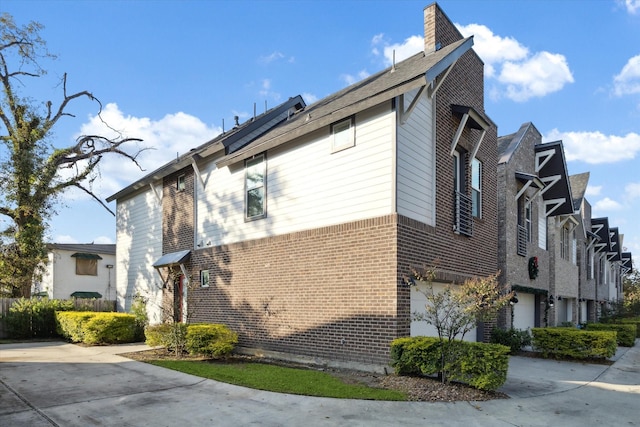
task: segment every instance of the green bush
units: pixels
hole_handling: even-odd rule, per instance
[[[184,352],[186,344],[187,325],[183,323],[179,323],[167,323],[148,326],[145,330],[146,344],[153,347],[163,347],[171,351],[175,351],[178,355]]]
[[[145,330],[148,325],[148,316],[146,308],[146,299],[139,295],[135,295],[132,302],[130,312],[135,316],[136,322],[135,341],[140,342],[145,341]]]
[[[57,312],[56,316],[58,327],[58,331],[61,336],[73,342],[81,342],[89,345],[123,343],[134,342],[136,329],[135,316],[129,314],[109,312]]]
[[[233,350],[238,341],[238,337],[236,333],[227,328],[227,326],[219,324],[195,324],[188,326],[186,336],[186,350],[191,354],[196,354],[217,357],[224,356],[230,354]]]
[[[637,333],[637,326],[633,324],[610,323],[606,324],[600,323],[588,323],[585,330],[601,331],[605,330],[617,332],[617,344],[620,346],[631,347],[635,344],[635,340]]]
[[[66,312],[56,312],[57,330],[59,335],[72,342],[83,342],[85,337],[84,324],[97,313],[91,312],[86,312],[68,311]]]
[[[634,324],[636,327],[636,338],[640,338],[640,318],[624,318],[616,320],[616,323],[625,324]]]
[[[504,345],[510,348],[510,354],[517,354],[523,347],[531,345],[531,336],[529,330],[521,330],[512,328],[507,330],[504,329],[494,328],[491,334],[491,343]]]
[[[448,374],[449,380],[460,381],[482,390],[495,390],[505,383],[508,369],[508,359],[509,347],[498,344],[475,343],[456,340],[451,342],[442,341],[435,337],[412,337],[410,338],[400,338],[393,341],[391,345],[391,351],[392,365],[398,375],[442,375],[443,368]],[[442,366],[442,354],[444,346],[454,346],[448,349],[455,355]]]
[[[83,342],[90,345],[101,344],[107,344],[130,343],[136,341],[136,319],[134,315],[122,313],[94,313],[83,325],[84,337]]]
[[[541,351],[544,357],[552,356],[557,358],[566,357],[579,359],[594,358],[605,358],[612,357],[615,353],[617,349],[616,332],[610,331],[588,331],[571,328],[532,328],[533,339],[532,343],[535,349]]]
[[[33,338],[48,338],[58,336],[56,326],[55,312],[73,310],[74,305],[72,301],[68,301],[44,298],[40,299],[28,299],[22,298],[12,303],[6,316],[7,332],[10,338],[18,339]]]

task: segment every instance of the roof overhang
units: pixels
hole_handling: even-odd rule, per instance
[[[515,197],[517,201],[529,188],[537,188],[536,193],[544,188],[545,184],[535,175],[516,171],[515,176],[516,180],[517,180],[523,184],[523,186]]]
[[[608,219],[606,216],[602,218],[592,218],[591,221],[592,228],[592,232],[598,236],[598,242],[594,245],[596,253],[597,252],[607,253],[610,252],[610,239]]]
[[[546,216],[570,215],[574,213],[572,196],[562,142],[558,141],[540,144],[535,145],[535,168],[539,178],[546,186],[541,192],[544,201]]]
[[[74,298],[93,299],[98,299],[102,298],[102,296],[99,292],[85,291],[74,291],[70,296]]]
[[[471,107],[468,106],[456,105],[455,104],[451,106],[453,114],[460,118],[460,122],[457,130],[452,142],[450,155],[453,155],[460,138],[465,127],[478,130],[482,132],[471,153],[471,159],[475,158],[488,129],[490,125],[482,116]]]
[[[221,168],[237,163],[305,135],[328,126],[336,122],[413,90],[429,85],[434,82],[437,76],[454,64],[466,52],[473,47],[473,36],[452,43],[437,51],[428,54],[420,53],[385,70],[367,78],[311,105],[285,123],[257,138],[244,148],[223,157],[216,162],[216,167]]]
[[[621,252],[619,231],[617,227],[612,227],[609,229],[610,243],[610,249],[607,253],[607,257],[609,261],[621,261]]]
[[[170,267],[183,264],[188,261],[191,251],[189,250],[184,250],[165,254],[160,257],[152,266],[157,269],[165,267]]]
[[[623,270],[623,274],[627,273],[633,269],[632,256],[631,252],[624,252],[622,253],[621,254],[621,258],[622,262],[621,266]]]
[[[73,254],[70,256],[79,259],[95,259],[93,260],[103,259],[102,257],[97,254],[91,253],[87,253],[77,252]]]

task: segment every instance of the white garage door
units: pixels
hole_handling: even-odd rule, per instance
[[[435,327],[427,322],[413,319],[413,313],[418,312],[424,312],[427,301],[426,296],[421,292],[417,290],[427,291],[429,285],[423,284],[419,284],[411,288],[411,312],[412,316],[411,327],[411,336],[432,336],[437,337],[438,335]],[[465,335],[464,340],[474,342],[476,341],[476,328],[474,328]],[[435,293],[439,292],[443,290],[446,285],[434,282],[433,286]]]
[[[514,320],[513,327],[516,329],[525,330],[528,328],[533,328],[535,325],[535,294],[518,293],[517,297],[519,302],[512,307],[514,315]]]

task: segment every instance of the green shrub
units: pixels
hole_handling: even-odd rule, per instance
[[[413,375],[417,374],[428,375],[442,374],[443,369],[447,372],[449,380],[459,381],[482,390],[494,390],[500,387],[506,380],[508,368],[508,359],[509,347],[498,344],[475,343],[456,340],[451,342],[442,341],[435,337],[412,337],[410,338],[400,338],[392,341],[391,348],[392,365],[398,375]],[[442,365],[442,353],[445,346],[454,346],[447,350],[455,356],[444,362],[446,366]]]
[[[636,327],[636,338],[640,338],[640,318],[622,318],[624,319],[619,319],[615,322],[617,323],[624,324],[634,324]]]
[[[6,316],[7,332],[10,338],[18,339],[33,338],[48,338],[58,336],[56,326],[55,312],[73,310],[73,301],[68,301],[44,298],[40,299],[28,299],[22,298],[12,303]]]
[[[529,330],[521,330],[512,328],[507,330],[504,329],[494,328],[491,334],[491,343],[504,345],[510,348],[510,353],[514,354],[518,352],[523,348],[531,345],[531,336]]]
[[[635,344],[635,340],[637,333],[637,326],[634,324],[608,323],[609,324],[595,323],[591,323],[586,325],[586,330],[603,331],[603,330],[614,331],[617,333],[617,344],[621,346],[627,347],[631,347]]]
[[[134,342],[136,338],[136,319],[134,315],[122,313],[94,313],[82,326],[84,333],[83,343],[91,345],[100,344],[113,344]]]
[[[98,313],[92,312],[86,312],[68,311],[66,312],[56,312],[57,330],[59,335],[68,340],[75,343],[84,342],[85,336],[85,331],[84,326],[88,320]]]
[[[237,334],[229,329],[225,325],[217,324],[195,324],[188,326],[186,336],[186,350],[191,354],[197,354],[216,357],[224,356],[230,354],[239,340]]]
[[[146,344],[153,347],[163,347],[170,351],[174,351],[179,355],[184,352],[186,343],[187,324],[174,322],[148,326],[145,330]]]
[[[135,341],[140,342],[145,341],[145,330],[148,325],[148,316],[146,308],[146,299],[139,295],[135,295],[133,299],[130,311],[135,317],[136,322]]]
[[[571,328],[532,328],[533,339],[532,344],[537,350],[541,351],[544,357],[552,356],[558,358],[563,357],[567,357],[579,359],[594,358],[605,358],[612,357],[615,353],[617,348],[616,339],[616,332],[610,331],[588,331]]]

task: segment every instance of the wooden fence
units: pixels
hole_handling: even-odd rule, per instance
[[[116,312],[116,300],[92,299],[72,299],[69,301],[73,301],[75,308],[81,310],[86,311],[109,312]],[[7,338],[7,332],[5,315],[9,312],[9,309],[14,302],[20,300],[17,298],[0,298],[0,338]]]

